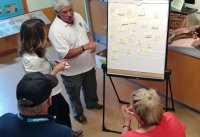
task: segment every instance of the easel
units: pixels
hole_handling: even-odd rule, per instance
[[[166,84],[166,99],[165,108],[164,108],[167,113],[168,110],[175,111],[174,103],[173,98],[171,83],[170,79],[171,71],[172,70],[167,70],[169,69],[165,70],[166,80],[165,78]],[[111,132],[121,134],[121,132],[108,129],[105,126],[105,77],[107,74],[107,68],[106,64],[102,64],[102,66],[101,66],[103,70],[103,116],[102,131]],[[111,82],[113,88],[118,99],[119,103],[126,104],[130,104],[127,102],[123,101],[120,99],[114,84],[112,80],[111,76],[108,75],[109,78]],[[170,108],[168,108],[168,86],[169,86],[171,98],[172,107]]]
[[[165,70],[166,80],[165,78],[166,84],[166,92],[165,90],[166,93],[165,98],[166,96],[165,102],[166,100],[165,104],[165,108],[164,108],[167,113],[168,110],[173,111],[175,111],[174,103],[172,91],[171,82],[170,78],[171,72],[171,70],[167,69]],[[168,85],[170,89],[171,103],[172,107],[170,108],[168,108]]]

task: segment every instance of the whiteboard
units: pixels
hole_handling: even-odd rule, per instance
[[[127,76],[135,77],[140,78],[155,79],[159,79],[164,80],[165,76],[166,59],[167,43],[168,24],[169,16],[169,0],[108,0],[108,25],[107,58],[107,73],[109,74]]]

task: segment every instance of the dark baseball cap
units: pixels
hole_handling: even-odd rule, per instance
[[[55,75],[47,74],[43,74],[39,72],[33,72],[25,75],[24,76],[20,81],[17,86],[16,94],[18,102],[19,101],[20,101],[20,105],[27,107],[34,107],[39,105],[45,101],[50,95],[53,88],[58,84],[58,80]]]

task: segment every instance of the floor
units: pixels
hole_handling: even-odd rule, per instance
[[[15,53],[4,57],[0,57],[0,115],[1,115],[7,112],[17,113],[15,89],[18,82],[20,80],[24,73],[21,62],[21,60],[17,53]],[[108,129],[117,131],[121,132],[123,123],[123,119],[121,113],[121,108],[122,104],[119,103],[115,93],[108,77],[106,77],[106,81],[105,88],[106,86],[105,101],[105,120],[104,127]],[[120,137],[120,134],[113,133],[109,132],[102,132],[102,126],[103,110],[89,110],[85,109],[85,114],[89,122],[85,125],[81,125],[74,120],[71,114],[71,118],[73,129],[82,129],[84,132],[84,137]],[[200,137],[200,113],[194,112],[179,104],[175,104],[176,109],[175,114],[181,122],[187,125],[186,133],[187,137]],[[118,93],[121,100],[129,101],[129,96],[132,91],[141,87],[136,83],[131,82],[126,79],[114,77],[112,78]],[[102,69],[96,67],[96,71],[98,86],[97,92],[98,92],[99,101],[102,105],[103,99],[103,74]],[[99,52],[106,47],[99,45],[96,52]],[[67,95],[63,87],[62,93],[68,102]],[[52,55],[55,55],[53,49],[49,48],[48,52]],[[137,128],[137,122],[133,120],[133,128]],[[81,94],[83,105],[85,108],[83,99]]]

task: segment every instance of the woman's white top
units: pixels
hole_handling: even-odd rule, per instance
[[[52,72],[52,68],[51,68],[50,64],[46,58],[41,58],[36,55],[38,54],[32,53],[33,54],[25,53],[24,53],[22,57],[23,66],[26,73],[35,72],[40,72],[44,74],[50,74]],[[58,84],[54,89],[53,89],[51,94],[52,96],[57,94],[61,91],[61,87],[59,83]]]

